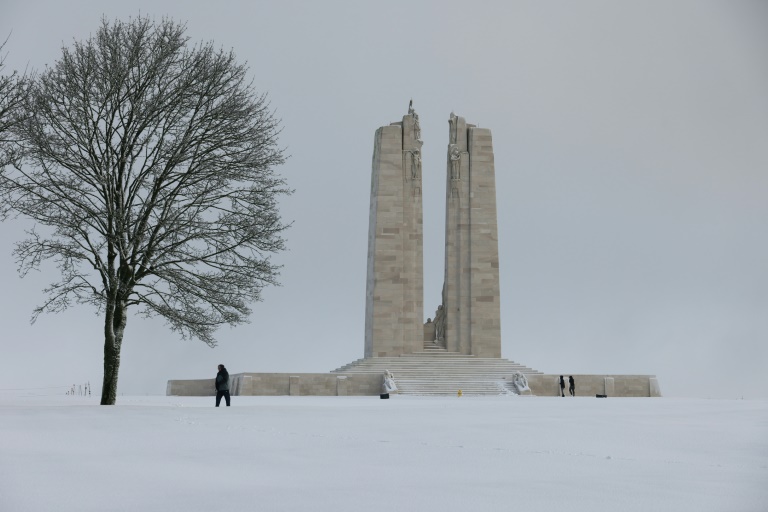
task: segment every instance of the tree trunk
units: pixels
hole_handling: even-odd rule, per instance
[[[120,362],[120,353],[127,316],[126,306],[124,302],[117,299],[108,301],[105,318],[104,370],[103,382],[101,400],[101,405],[115,405],[117,393],[118,374]]]

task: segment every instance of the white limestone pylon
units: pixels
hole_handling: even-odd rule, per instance
[[[499,264],[494,159],[491,132],[466,123],[464,119],[452,113],[449,122],[449,138],[446,179],[445,275],[441,312],[443,325],[435,330],[443,332],[437,341],[451,352],[497,358],[501,356]]]
[[[423,343],[423,224],[422,216],[421,141],[418,116],[411,106],[401,122],[381,127],[376,131],[373,158],[369,227],[365,330],[365,357],[384,357],[420,351]]]

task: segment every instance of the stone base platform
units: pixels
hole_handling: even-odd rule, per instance
[[[463,395],[497,395],[509,392],[505,385],[505,379],[518,372],[528,375],[542,373],[518,363],[500,358],[481,358],[447,352],[423,352],[391,357],[366,358],[352,362],[333,371],[333,373],[352,375],[373,373],[381,375],[387,370],[392,373],[400,394],[423,395],[456,395],[461,388]]]
[[[559,375],[545,374],[515,362],[499,358],[481,358],[451,353],[429,353],[425,352],[392,357],[366,358],[355,361],[326,374],[252,373],[231,374],[230,379],[230,393],[235,396],[279,396],[283,395],[306,396],[378,396],[382,391],[384,371],[392,372],[400,394],[454,396],[461,390],[463,396],[512,394],[511,376],[518,372],[526,376],[532,396],[560,396]],[[599,375],[564,374],[567,383],[567,375],[574,375],[577,396],[605,395],[609,397],[656,397],[661,395],[657,379],[651,375]],[[168,381],[166,394],[178,396],[215,396],[214,379]]]

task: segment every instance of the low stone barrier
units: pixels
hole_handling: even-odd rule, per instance
[[[234,396],[362,396],[380,395],[382,388],[383,376],[379,374],[357,374],[343,375],[339,374],[263,373],[230,374],[230,393]],[[166,395],[172,396],[215,396],[214,379],[202,380],[168,380]]]
[[[169,396],[216,396],[215,382],[215,378],[210,379],[188,380],[169,380],[167,384],[166,395]]]
[[[566,386],[564,390],[565,396],[570,396],[568,390],[568,375],[574,376],[576,396],[586,396],[605,395],[609,397],[660,397],[661,394],[657,378],[652,375],[593,375],[563,374]],[[559,379],[560,375],[540,374],[526,375],[533,396],[561,396],[560,391]]]
[[[241,373],[230,375],[230,393],[234,396],[378,396],[382,391],[383,376],[377,373],[355,374],[319,373],[314,374],[300,373]],[[574,378],[576,396],[586,396],[605,395],[609,397],[661,397],[658,381],[654,375],[594,375],[572,374]],[[170,380],[167,385],[166,396],[215,396],[214,379],[201,379],[199,380]],[[560,396],[559,375],[541,374],[526,374],[527,380],[532,394],[536,396]],[[568,397],[568,375],[564,375],[566,384],[565,393]]]

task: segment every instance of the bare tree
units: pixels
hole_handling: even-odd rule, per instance
[[[104,374],[101,405],[115,404],[120,354],[129,309],[136,307],[139,315],[164,317],[172,330],[215,347],[214,330],[222,324],[236,325],[248,320],[250,302],[258,301],[264,286],[277,284],[278,269],[269,256],[283,249],[285,224],[281,221],[276,200],[290,191],[272,168],[284,162],[283,150],[276,145],[280,127],[263,95],[256,94],[247,78],[247,67],[236,62],[234,53],[215,49],[212,43],[190,45],[184,26],[167,19],[159,22],[142,17],[124,22],[103,20],[98,32],[87,40],[62,49],[61,59],[32,78],[24,105],[25,117],[13,130],[20,141],[25,159],[0,175],[0,213],[22,215],[47,228],[44,233],[34,229],[15,248],[22,276],[45,260],[54,260],[62,277],[45,290],[48,299],[33,313],[33,322],[41,312],[59,312],[75,302],[95,305],[104,318]]]
[[[4,75],[0,74],[0,168],[8,164],[12,161],[15,154],[17,154],[11,132],[11,129],[16,123],[19,118],[19,107],[24,97],[23,78],[15,71],[8,75]],[[4,48],[7,42],[7,39],[0,43],[0,72],[3,72],[5,59]]]

